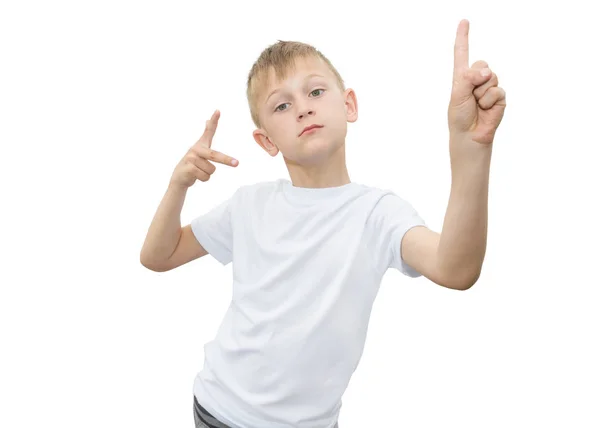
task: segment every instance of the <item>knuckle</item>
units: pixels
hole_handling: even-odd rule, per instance
[[[200,154],[196,148],[191,148],[186,155],[187,158],[191,160],[193,160],[201,156],[200,155]]]
[[[205,159],[202,159],[201,162],[200,161],[202,171],[210,175],[211,174],[212,174],[215,172],[216,168],[212,163]]]

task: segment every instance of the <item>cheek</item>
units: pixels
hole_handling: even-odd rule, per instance
[[[344,126],[344,125],[347,121],[347,116],[346,109],[345,107],[341,107],[341,109],[339,105],[335,105],[335,112],[332,116],[333,122],[334,120],[333,126],[334,124],[336,128],[340,128]]]
[[[271,142],[285,145],[286,141],[289,140],[293,132],[289,130],[293,128],[293,126],[286,126],[282,121],[278,121],[278,123],[271,125],[269,133]]]

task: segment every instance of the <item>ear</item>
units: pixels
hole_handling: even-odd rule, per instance
[[[262,148],[273,157],[277,155],[279,151],[277,147],[273,144],[267,135],[265,130],[261,128],[262,129],[257,129],[253,132],[253,136],[258,145]]]
[[[344,91],[345,105],[346,113],[348,122],[355,122],[358,118],[358,111],[357,100],[356,95],[353,89],[349,88]]]

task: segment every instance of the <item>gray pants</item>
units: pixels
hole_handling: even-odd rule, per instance
[[[214,417],[205,409],[199,404],[195,396],[194,397],[194,412],[195,428],[231,428],[218,420]],[[334,428],[339,428],[337,423]]]

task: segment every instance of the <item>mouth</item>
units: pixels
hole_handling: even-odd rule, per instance
[[[310,133],[315,131],[318,129],[324,127],[321,125],[312,125],[307,127],[300,133],[299,137],[305,134],[306,133]]]

